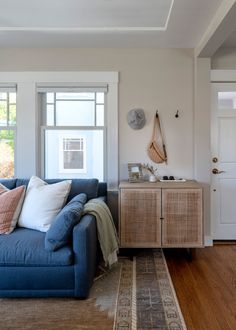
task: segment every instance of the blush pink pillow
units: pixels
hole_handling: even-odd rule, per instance
[[[25,187],[23,186],[18,187],[12,190],[8,190],[7,188],[0,184],[0,234],[7,234],[11,233],[14,229],[21,211],[22,206],[25,194]]]

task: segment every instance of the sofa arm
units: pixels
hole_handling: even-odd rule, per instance
[[[98,248],[97,239],[97,235],[96,220],[94,216],[87,214],[81,218],[79,223],[74,227],[73,234],[73,249],[74,253],[75,283],[75,297],[85,298],[89,295],[89,290],[93,282],[98,262],[98,255],[97,246]]]

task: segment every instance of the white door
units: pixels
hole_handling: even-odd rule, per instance
[[[213,239],[234,240],[236,239],[236,83],[212,83],[212,104],[211,151],[212,173],[211,196],[211,210]]]

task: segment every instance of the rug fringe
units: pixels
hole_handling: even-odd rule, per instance
[[[136,330],[137,328],[137,313],[136,296],[136,257],[134,257],[133,260],[133,278],[132,295],[132,330]]]
[[[123,265],[121,263],[119,278],[117,291],[116,300],[116,311],[114,317],[113,330],[116,330],[117,320],[118,305],[119,291],[121,279],[121,277]]]

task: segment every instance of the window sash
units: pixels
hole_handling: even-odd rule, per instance
[[[0,99],[0,102],[2,102],[6,103],[6,125],[0,125],[1,128],[5,126],[9,127],[16,126],[16,121],[15,124],[10,124],[11,110],[11,106],[15,106],[16,109],[16,102],[11,102],[10,99],[10,92],[11,94],[13,92],[6,91],[1,90],[1,87],[0,89],[0,93],[6,93],[6,98],[2,99]],[[15,91],[12,91],[15,93],[16,93],[16,89]]]
[[[10,93],[15,92],[16,94],[17,89],[17,85],[12,83],[0,83],[0,92],[6,93]]]
[[[72,137],[74,138],[63,138],[63,150],[66,151],[84,151],[84,140],[81,136],[81,138],[76,138]],[[72,148],[71,146],[75,147],[74,146],[76,142],[78,144],[78,148]],[[69,141],[64,141],[67,140]]]
[[[89,122],[83,124],[79,122],[77,126],[92,127],[97,126],[105,126],[107,117],[106,112],[106,93],[102,93],[104,94],[103,103],[99,98],[99,93],[101,93],[97,90],[93,92],[94,94],[94,98],[83,99],[71,98],[72,99],[64,98],[56,98],[56,91],[50,93],[54,94],[52,102],[47,102],[47,92],[38,93],[38,100],[40,105],[41,119],[41,126],[60,127],[65,126],[70,127],[74,124],[70,125],[69,123],[64,125],[57,124],[57,118],[60,117],[60,113],[57,112],[58,106],[60,102],[65,102],[69,104],[71,102],[81,102],[79,103],[87,102],[89,103],[94,102],[93,107],[90,112],[90,117],[93,116],[92,122],[94,122],[90,124]],[[88,91],[85,92],[89,93]]]
[[[100,131],[103,137],[103,144],[101,147],[103,150],[102,158],[103,168],[101,175],[107,182],[107,151],[106,128],[107,113],[106,112],[106,94],[108,91],[108,84],[92,85],[75,86],[70,85],[70,86],[63,84],[59,86],[41,85],[37,84],[37,90],[39,98],[39,102],[42,113],[41,114],[41,141],[40,145],[41,161],[41,174],[44,178],[48,174],[46,147],[46,141],[47,131],[54,130],[58,131],[61,130],[67,131],[74,130],[82,132],[83,130],[92,131]],[[85,126],[82,126],[83,122],[78,123],[78,125],[74,125],[75,122],[71,122],[72,125],[63,125],[63,121],[59,123],[62,125],[57,125],[57,105],[59,101],[70,102],[76,101],[85,102],[94,102],[94,118],[92,121],[84,122]],[[72,169],[66,169],[60,160],[59,173],[86,173],[87,169],[84,170],[80,169],[76,170]],[[73,95],[69,95],[71,93],[93,93],[94,95],[83,95]],[[63,97],[63,96],[56,93],[69,93]],[[84,152],[84,160],[86,163],[86,155]],[[50,121],[46,118],[49,115],[54,117],[49,117]],[[47,93],[55,94],[53,95],[47,94]],[[51,110],[47,108],[51,106]],[[98,108],[102,106],[99,110]]]

